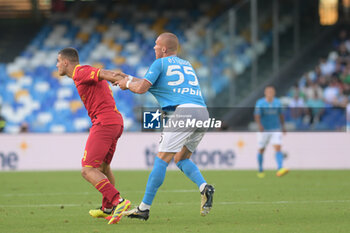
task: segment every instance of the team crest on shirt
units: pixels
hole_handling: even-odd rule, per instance
[[[161,127],[161,114],[158,108],[157,111],[147,111],[143,112],[143,128],[146,129],[160,129]]]

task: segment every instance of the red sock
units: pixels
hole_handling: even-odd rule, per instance
[[[115,203],[118,204],[119,202],[120,194],[119,196],[119,191],[110,183],[108,179],[103,179],[96,184],[95,187],[98,191],[102,193],[104,201],[106,198],[106,202],[114,203],[112,205]]]
[[[102,209],[112,209],[113,208],[113,204],[109,201],[108,200],[106,197],[103,197],[102,204]]]

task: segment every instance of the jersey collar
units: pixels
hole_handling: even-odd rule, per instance
[[[73,71],[72,79],[74,79],[76,68],[82,66],[79,64],[77,65],[76,65]]]

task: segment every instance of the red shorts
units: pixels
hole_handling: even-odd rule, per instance
[[[82,160],[82,167],[93,167],[98,168],[104,161],[106,164],[110,164],[114,154],[116,147],[117,142],[123,131],[123,125],[106,125],[98,124],[92,126],[90,130],[89,136],[85,147],[84,156]]]

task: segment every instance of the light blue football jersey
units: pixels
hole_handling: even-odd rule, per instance
[[[280,114],[282,114],[282,106],[280,101],[278,98],[274,98],[272,102],[267,102],[265,98],[261,98],[256,102],[254,114],[256,115],[260,115],[261,122],[262,126],[263,124],[264,130],[278,130],[281,128],[280,119]]]
[[[152,85],[149,90],[154,96],[156,98],[162,109],[169,107],[188,103],[206,106],[202,96],[198,80],[191,63],[176,56],[170,56],[168,57],[160,58],[154,61],[147,72],[144,78],[149,81]]]

